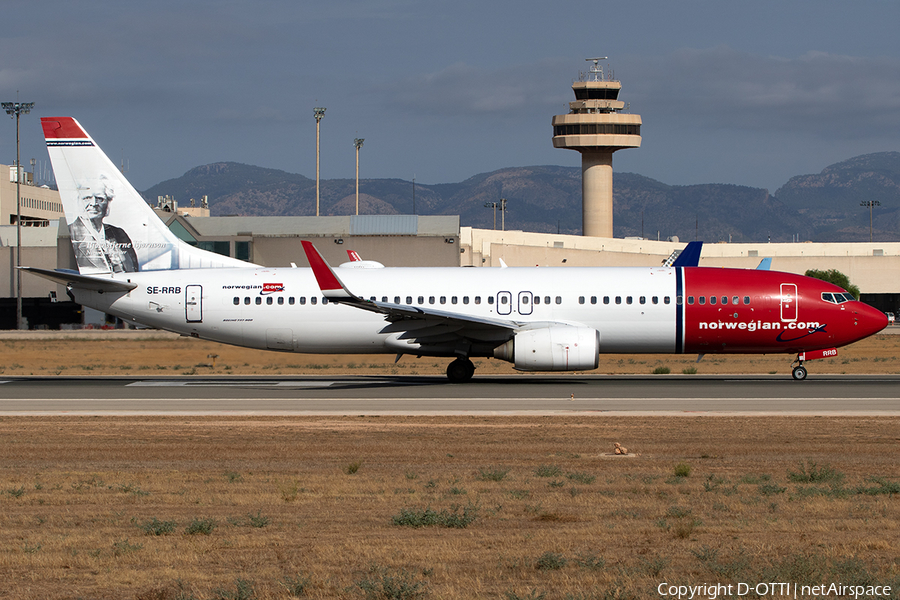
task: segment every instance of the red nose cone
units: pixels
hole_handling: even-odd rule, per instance
[[[857,328],[859,335],[859,339],[875,334],[887,327],[888,323],[888,319],[885,313],[861,302],[857,302],[854,311],[857,315]]]

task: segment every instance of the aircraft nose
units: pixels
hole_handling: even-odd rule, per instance
[[[854,311],[857,323],[858,332],[864,336],[872,335],[884,329],[888,324],[888,319],[885,313],[864,303],[858,302]]]

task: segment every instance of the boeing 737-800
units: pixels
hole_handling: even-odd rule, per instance
[[[302,242],[311,268],[280,268],[259,266],[195,248],[175,237],[74,118],[66,117],[41,118],[79,270],[25,269],[62,284],[74,301],[131,322],[224,343],[280,351],[308,353],[383,353],[454,358],[446,372],[451,381],[467,381],[475,373],[471,357],[492,357],[509,361],[522,371],[583,371],[597,368],[600,353],[795,353],[793,378],[805,379],[804,361],[837,355],[836,348],[872,335],[887,326],[887,316],[834,285],[809,277],[772,271],[697,267],[700,243],[692,243],[673,265],[650,268],[622,267],[391,268],[375,263],[330,267],[310,242]]]

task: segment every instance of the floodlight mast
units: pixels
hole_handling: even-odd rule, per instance
[[[314,107],[314,115],[316,122],[316,217],[320,216],[320,122],[324,116],[326,108],[322,107]]]
[[[19,118],[21,114],[28,114],[34,106],[33,102],[22,103],[18,102],[4,102],[0,105],[11,117],[15,117],[16,121],[16,182],[17,216],[16,220],[17,230],[16,273],[17,307],[17,329],[25,329],[24,325],[22,305],[21,276],[21,198],[20,188],[22,175],[20,165],[20,145]]]
[[[354,145],[356,149],[356,215],[359,216],[359,149],[363,146],[364,138],[356,138],[354,141]]]

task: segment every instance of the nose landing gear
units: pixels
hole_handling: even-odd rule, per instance
[[[806,379],[808,373],[806,368],[801,364],[793,366],[792,373],[792,377],[794,380],[801,381]]]
[[[834,358],[839,354],[836,348],[818,349],[817,350],[805,351],[799,353],[796,360],[792,364],[792,379],[799,381],[805,380],[807,376],[807,369],[803,366],[803,362],[807,360],[814,360],[828,358]]]

